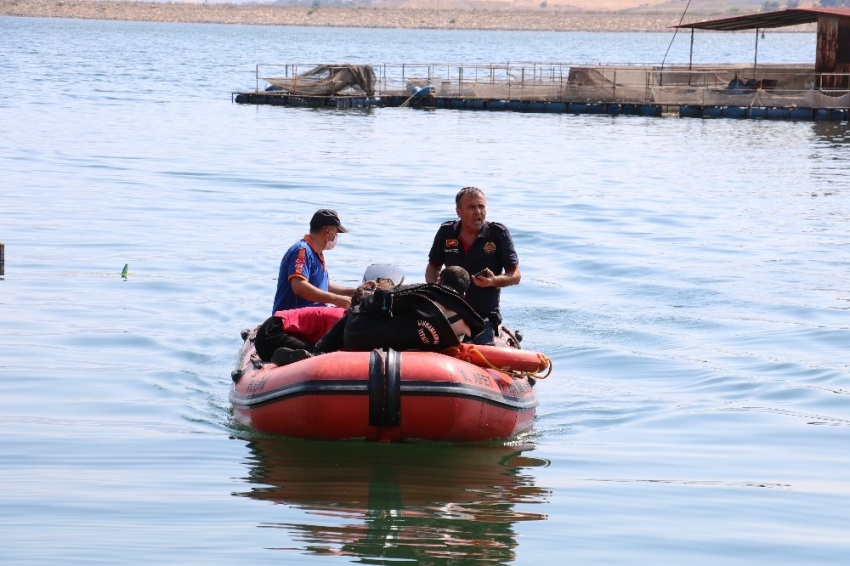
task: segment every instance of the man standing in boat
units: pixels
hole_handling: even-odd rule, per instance
[[[475,187],[465,187],[456,194],[456,212],[459,220],[444,222],[436,233],[429,255],[429,262],[426,268],[425,279],[427,283],[436,283],[443,265],[464,267],[471,276],[472,283],[466,293],[466,300],[486,322],[486,329],[474,339],[478,344],[492,344],[502,319],[500,312],[500,288],[519,284],[521,277],[518,259],[510,233],[504,225],[486,221],[486,199],[483,191]]]
[[[274,300],[273,312],[311,306],[322,306],[330,304],[345,309],[349,308],[352,295],[355,289],[340,286],[330,282],[324,259],[323,252],[334,248],[337,242],[339,233],[348,233],[347,229],[343,227],[336,211],[327,209],[320,209],[313,216],[310,222],[310,232],[289,248],[281,260],[276,294]]]

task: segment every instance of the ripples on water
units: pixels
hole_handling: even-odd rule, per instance
[[[848,125],[842,124],[554,116],[407,110],[330,111],[232,106],[229,92],[252,87],[254,63],[303,60],[393,62],[432,60],[476,63],[515,60],[658,62],[670,39],[665,34],[546,34],[302,29],[0,19],[0,161],[0,241],[6,242],[6,278],[0,284],[0,480],[16,488],[0,494],[5,558],[12,562],[166,562],[251,560],[492,563],[530,563],[570,557],[581,562],[843,562],[850,554],[847,544],[848,326]],[[333,205],[352,229],[330,259],[334,279],[354,284],[367,264],[390,259],[404,266],[410,280],[420,280],[436,225],[451,217],[455,190],[471,183],[487,190],[491,218],[509,224],[521,256],[523,283],[504,292],[506,319],[555,361],[556,373],[538,386],[541,402],[534,433],[507,446],[377,445],[312,443],[257,437],[230,422],[226,392],[242,329],[267,317],[281,252],[304,231],[313,209]],[[752,35],[698,35],[701,61],[750,61]],[[815,35],[770,35],[758,48],[765,62],[812,60]],[[687,41],[676,40],[671,59],[687,60]]]

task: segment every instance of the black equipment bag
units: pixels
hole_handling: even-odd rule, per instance
[[[467,322],[474,336],[484,329],[484,322],[460,295],[448,288],[432,284],[421,284],[397,287],[389,290],[377,290],[349,312],[344,335],[344,349],[351,351],[368,351],[380,348],[391,348],[397,350],[413,350],[440,351],[460,344],[458,339],[438,304],[457,313]]]

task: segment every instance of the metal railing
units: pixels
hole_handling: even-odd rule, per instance
[[[757,68],[747,64],[702,66],[614,65],[593,65],[556,62],[534,62],[520,61],[501,64],[417,63],[373,65],[376,76],[375,96],[409,96],[416,87],[433,87],[436,97],[481,99],[485,100],[656,104],[670,106],[692,105],[707,106],[789,106],[816,108],[850,108],[850,74],[834,73],[815,73],[811,64],[761,65]],[[321,65],[312,63],[285,63],[256,65],[256,91],[260,92],[262,77],[294,77]],[[336,96],[364,96],[361,92],[344,92]]]

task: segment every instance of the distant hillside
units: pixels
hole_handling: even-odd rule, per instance
[[[536,7],[529,3],[488,2],[465,0],[387,0],[380,4],[369,5],[349,3],[333,5],[342,0],[310,0],[310,4],[292,5],[278,5],[268,2],[230,0],[223,2],[212,0],[189,2],[121,0],[0,0],[0,16],[138,21],[272,25],[287,26],[388,28],[403,29],[455,29],[611,32],[670,32],[670,26],[681,22],[684,7],[676,2],[668,2],[669,10],[663,10],[661,2],[655,7],[610,10],[603,13],[599,4],[595,4],[595,12],[574,6],[550,6],[547,0],[540,0]],[[693,22],[731,14],[689,10],[684,21]],[[805,29],[782,28],[788,32],[802,31],[813,32],[813,26],[797,26]],[[463,8],[449,8],[449,2],[461,4]],[[389,1],[395,2],[406,7],[392,7]],[[733,7],[734,13],[744,13],[741,8]],[[614,6],[618,8],[626,4],[621,0]],[[418,3],[422,8],[409,6]]]
[[[277,0],[273,3],[284,5],[311,5],[322,6],[339,5],[356,6],[360,5],[398,9],[463,10],[547,10],[574,11],[672,12],[681,13],[687,5],[687,0],[493,0]],[[761,11],[765,6],[778,6],[780,10],[788,7],[788,0],[767,1],[763,0],[691,0],[687,13],[735,14]],[[791,7],[809,7],[818,3],[791,0]]]

